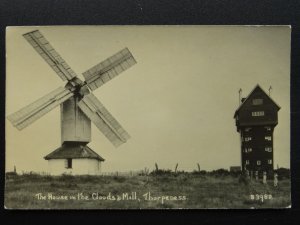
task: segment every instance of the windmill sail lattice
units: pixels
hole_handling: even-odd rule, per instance
[[[101,132],[110,140],[115,147],[127,141],[130,137],[129,135],[103,105],[89,90],[94,90],[118,75],[132,66],[137,63],[127,47],[83,73],[85,80],[84,82],[79,79],[76,74],[65,61],[50,44],[46,38],[42,35],[40,31],[36,30],[22,35],[38,53],[50,66],[63,81],[68,81],[65,87],[60,87],[29,105],[14,113],[8,116],[9,121],[20,130],[26,127],[59,105],[61,106],[62,128],[62,144],[65,142],[74,142],[84,140],[89,143],[90,127],[91,120]]]
[[[122,72],[134,65],[136,62],[129,50],[126,48],[93,67],[89,70],[83,73],[83,75],[89,87],[90,87],[92,91],[101,86],[118,75]]]
[[[29,33],[23,34],[24,38],[28,41],[37,52],[50,66],[61,78],[63,81],[66,80],[70,80],[76,76],[75,72],[70,68],[70,67],[54,49],[43,35],[37,30]]]
[[[21,130],[31,124],[38,119],[44,115],[49,112],[57,106],[74,95],[71,91],[65,88],[61,87],[60,87],[41,98],[29,105],[14,113],[9,116],[8,117],[12,124],[20,130]]]
[[[98,99],[91,93],[91,94],[85,96],[78,104],[78,105],[81,109],[97,127],[115,146],[118,146],[124,142],[125,142],[130,138],[129,134],[125,131],[117,121],[108,111]]]

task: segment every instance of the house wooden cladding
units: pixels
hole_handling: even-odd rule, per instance
[[[234,117],[236,124],[237,130],[240,134],[241,146],[241,162],[242,170],[257,171],[261,172],[266,171],[272,171],[274,166],[273,157],[274,153],[273,138],[273,132],[275,127],[278,123],[278,112],[280,107],[258,84],[246,98],[242,98],[241,104],[235,112]]]

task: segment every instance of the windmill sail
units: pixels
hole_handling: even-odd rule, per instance
[[[129,68],[135,64],[136,64],[136,62],[134,58],[128,48],[124,48],[124,49],[100,63],[93,67],[89,70],[83,73],[83,75],[88,85],[91,89],[92,90],[94,90],[101,86],[105,83],[107,82]]]
[[[80,108],[86,115],[97,127],[112,143],[116,147],[127,141],[130,137],[129,135],[121,126],[117,121],[108,111],[98,99],[97,99],[92,93],[87,95],[77,104]]]
[[[76,76],[75,72],[70,68],[70,67],[54,49],[42,34],[37,30],[25,34],[23,35],[24,37],[32,46],[38,53],[50,66],[61,78],[63,81],[66,80],[70,80]]]
[[[62,87],[60,87],[41,98],[31,104],[12,114],[8,116],[8,120],[16,127],[20,130],[21,130],[29,125],[53,109],[60,104],[68,99],[73,96],[73,93],[67,89]]]

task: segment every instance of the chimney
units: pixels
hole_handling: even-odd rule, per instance
[[[239,92],[239,105],[241,105],[241,99],[242,93],[242,89],[240,87]]]

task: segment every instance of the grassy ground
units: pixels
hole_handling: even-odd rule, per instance
[[[253,181],[248,184],[240,183],[238,177],[226,176],[221,176],[217,177],[210,175],[188,174],[178,174],[180,175],[140,176],[125,177],[117,176],[61,176],[57,177],[34,175],[19,175],[9,176],[6,178],[5,193],[5,207],[11,209],[122,209],[185,208],[267,208],[288,207],[290,204],[290,180],[287,179],[279,181],[278,187],[274,187],[272,181],[265,185],[260,182]],[[61,199],[53,199],[53,196],[62,196]]]

